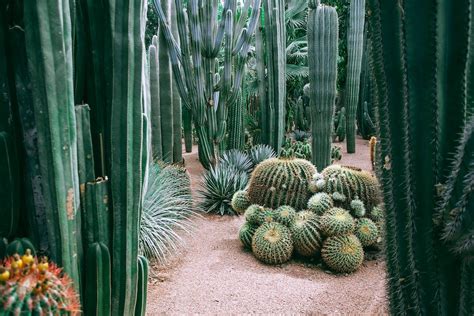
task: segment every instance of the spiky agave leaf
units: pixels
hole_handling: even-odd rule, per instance
[[[228,166],[232,166],[240,172],[249,173],[252,168],[252,162],[248,155],[248,154],[237,149],[233,149],[227,151],[223,153],[219,159],[219,164]]]
[[[193,206],[189,179],[184,170],[172,166],[164,167],[154,163],[150,166],[149,173],[149,180],[143,203],[143,211],[141,217],[140,234],[140,238],[139,242],[140,252],[150,260],[156,260],[160,263],[164,263],[170,254],[179,249],[183,244],[182,235],[193,231],[193,221],[198,215]]]
[[[268,145],[260,144],[253,147],[249,150],[249,156],[252,162],[254,167],[260,163],[261,162],[267,159],[276,157],[276,154],[272,147]]]
[[[234,215],[238,214],[232,209],[231,203],[233,195],[238,191],[243,190],[247,184],[248,181],[248,177],[247,173],[239,171],[235,166],[227,164],[219,164],[204,172],[203,179],[202,188],[199,192],[201,200],[200,204],[203,211],[210,213],[214,213],[222,215]]]

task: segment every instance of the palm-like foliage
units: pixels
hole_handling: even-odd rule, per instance
[[[206,171],[203,176],[203,186],[199,193],[201,200],[200,204],[203,211],[210,213],[214,213],[222,215],[237,215],[231,206],[231,201],[234,193],[245,188],[248,181],[248,174],[240,171],[231,165],[225,164],[219,164]]]
[[[193,220],[198,216],[193,207],[193,202],[191,194],[189,178],[183,169],[172,166],[162,167],[158,163],[154,163],[150,166],[149,173],[149,180],[143,203],[143,210],[141,218],[139,246],[140,252],[150,260],[156,260],[161,263],[165,262],[169,255],[176,251],[183,243],[182,235],[193,231]]]

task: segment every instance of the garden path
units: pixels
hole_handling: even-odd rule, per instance
[[[147,315],[174,314],[225,314],[293,314],[342,315],[378,315],[387,313],[385,295],[385,266],[383,260],[366,261],[358,272],[348,276],[331,274],[322,270],[320,266],[295,260],[281,266],[270,266],[262,264],[254,258],[251,252],[243,250],[238,237],[238,231],[244,220],[243,217],[223,217],[212,215],[207,215],[196,221],[196,232],[191,236],[187,236],[185,248],[165,266],[155,267],[149,283]],[[351,164],[368,170],[370,166],[367,141],[358,139],[358,153],[351,155],[343,153],[341,164]],[[191,175],[193,190],[197,189],[202,170],[195,153],[185,155],[187,167]]]

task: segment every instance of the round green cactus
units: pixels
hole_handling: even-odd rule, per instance
[[[318,216],[311,211],[302,211],[296,214],[296,218],[294,224],[290,228],[294,244],[295,251],[299,254],[303,256],[312,256],[318,253],[321,248],[322,239],[320,234],[319,221]]]
[[[364,204],[360,199],[356,198],[357,199],[352,200],[350,204],[351,209],[352,211],[352,215],[353,213],[355,217],[362,217],[366,214],[366,210]]]
[[[341,208],[333,208],[328,210],[324,215],[320,217],[320,228],[322,233],[327,236],[331,236],[348,234],[353,232],[355,228],[355,222],[353,218],[349,213],[349,212]]]
[[[289,227],[294,223],[296,215],[296,211],[290,206],[280,206],[276,211],[276,215],[275,220],[280,223],[288,227]]]
[[[252,240],[252,249],[256,258],[261,261],[268,264],[282,264],[290,259],[293,251],[293,242],[291,238],[291,234],[289,229],[283,225],[275,222],[270,223],[265,223],[256,230]]]
[[[245,248],[247,248],[251,249],[252,243],[252,239],[255,232],[258,227],[247,222],[242,225],[239,231],[239,238]]]
[[[378,206],[373,207],[369,214],[368,215],[374,222],[379,223],[383,222],[384,218],[384,211],[382,205],[378,205]]]
[[[362,218],[357,221],[357,222],[355,230],[355,234],[360,241],[363,246],[365,247],[370,246],[376,243],[379,236],[379,230],[376,224],[371,220],[367,218]]]
[[[357,270],[362,264],[364,257],[364,253],[362,245],[358,238],[352,234],[344,235],[328,237],[324,242],[321,251],[321,255],[323,260],[329,267],[332,271],[343,273],[351,273]]]
[[[312,196],[309,200],[307,205],[308,209],[318,215],[322,215],[325,212],[330,209],[334,206],[333,200],[329,194],[323,192],[319,192]]]
[[[235,211],[240,214],[244,213],[246,209],[250,206],[250,202],[249,197],[247,192],[243,190],[241,190],[236,192],[233,196],[231,203],[231,205],[234,210]]]
[[[269,208],[264,208],[263,212],[258,213],[260,214],[260,215],[258,219],[258,225],[261,225],[265,223],[269,223],[277,221],[278,213],[277,211]]]
[[[321,171],[326,181],[325,186],[325,192],[330,193],[338,192],[344,195],[346,199],[341,206],[347,209],[350,209],[350,202],[357,197],[362,201],[367,209],[370,209],[381,202],[381,193],[377,179],[368,172],[355,167],[335,165],[332,165]]]
[[[266,209],[262,206],[255,204],[251,204],[246,210],[244,214],[246,221],[251,224],[256,225],[260,225],[261,223],[261,218],[262,214],[265,210]]]
[[[309,190],[308,186],[316,169],[309,161],[302,159],[286,159],[272,158],[264,161],[257,166],[253,172],[249,183],[248,192],[251,203],[261,205],[275,209],[283,205],[288,205],[298,210],[305,208],[311,194]]]

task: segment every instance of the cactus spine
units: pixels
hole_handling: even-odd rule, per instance
[[[96,242],[89,245],[86,255],[85,278],[85,285],[88,289],[84,293],[84,311],[85,315],[91,315],[102,316],[111,315],[111,263],[109,251],[106,245],[100,242]]]
[[[386,212],[386,246],[388,277],[388,294],[391,314],[472,315],[474,303],[474,269],[472,261],[472,212],[465,212],[472,208],[472,168],[473,164],[472,145],[472,130],[474,105],[469,98],[474,88],[468,73],[472,74],[474,18],[474,4],[472,0],[435,2],[427,0],[408,0],[397,2],[370,0],[370,24],[375,80],[380,123],[376,157],[380,172]],[[460,181],[455,192],[451,190],[450,173],[454,171],[459,172]],[[459,232],[447,238],[443,233],[444,228],[455,228]],[[437,203],[459,197],[458,203],[441,204],[441,211],[437,207]],[[471,250],[470,255],[455,250],[459,247]],[[464,160],[461,167],[456,163]],[[463,234],[471,239],[462,239]]]
[[[174,38],[170,28],[160,0],[153,0],[162,32],[166,41],[173,70],[174,78],[184,106],[191,111],[199,142],[199,157],[202,164],[208,169],[216,161],[217,153],[223,147],[222,143],[227,130],[227,112],[231,105],[237,100],[241,90],[245,61],[250,44],[250,40],[256,27],[260,8],[260,0],[246,0],[244,4],[248,9],[252,3],[252,13],[246,25],[247,14],[241,14],[239,20],[231,28],[229,24],[236,16],[236,2],[231,0],[225,0],[223,10],[226,18],[217,21],[218,0],[207,1],[191,0],[187,2],[187,10],[184,10],[184,4],[182,0],[176,0],[176,16],[179,35],[179,40]],[[227,58],[222,71],[219,82],[215,85],[214,78],[218,55],[221,51],[222,43],[225,36],[229,35],[230,28],[232,31],[233,45],[224,45],[224,54]]]
[[[355,153],[356,114],[359,95],[361,69],[362,65],[363,43],[364,33],[365,11],[365,0],[352,0],[350,6],[350,13],[347,44],[348,58],[346,88],[346,103],[345,107],[347,112],[346,123],[347,147],[347,153]]]
[[[31,77],[36,126],[38,134],[40,167],[44,188],[44,194],[48,221],[47,228],[51,257],[64,267],[65,272],[71,277],[74,282],[76,289],[80,288],[78,241],[79,235],[77,224],[79,214],[79,189],[77,165],[76,132],[73,93],[72,44],[70,10],[69,1],[45,2],[32,2],[26,1],[24,5],[24,14],[26,41],[28,64]],[[57,31],[51,32],[51,27]]]
[[[279,152],[283,144],[285,128],[286,81],[285,73],[286,69],[286,35],[285,12],[285,5],[284,1],[274,0],[263,0],[265,31],[265,39],[268,82],[268,92],[267,99],[268,105],[267,120],[269,125],[268,130],[268,144],[272,146],[276,152]]]
[[[335,8],[323,5],[319,5],[316,7],[312,7],[309,12],[308,23],[308,63],[310,71],[310,90],[311,116],[312,144],[312,162],[320,171],[331,163],[331,145],[333,126],[333,120],[336,95],[337,69],[338,47],[338,17]]]

